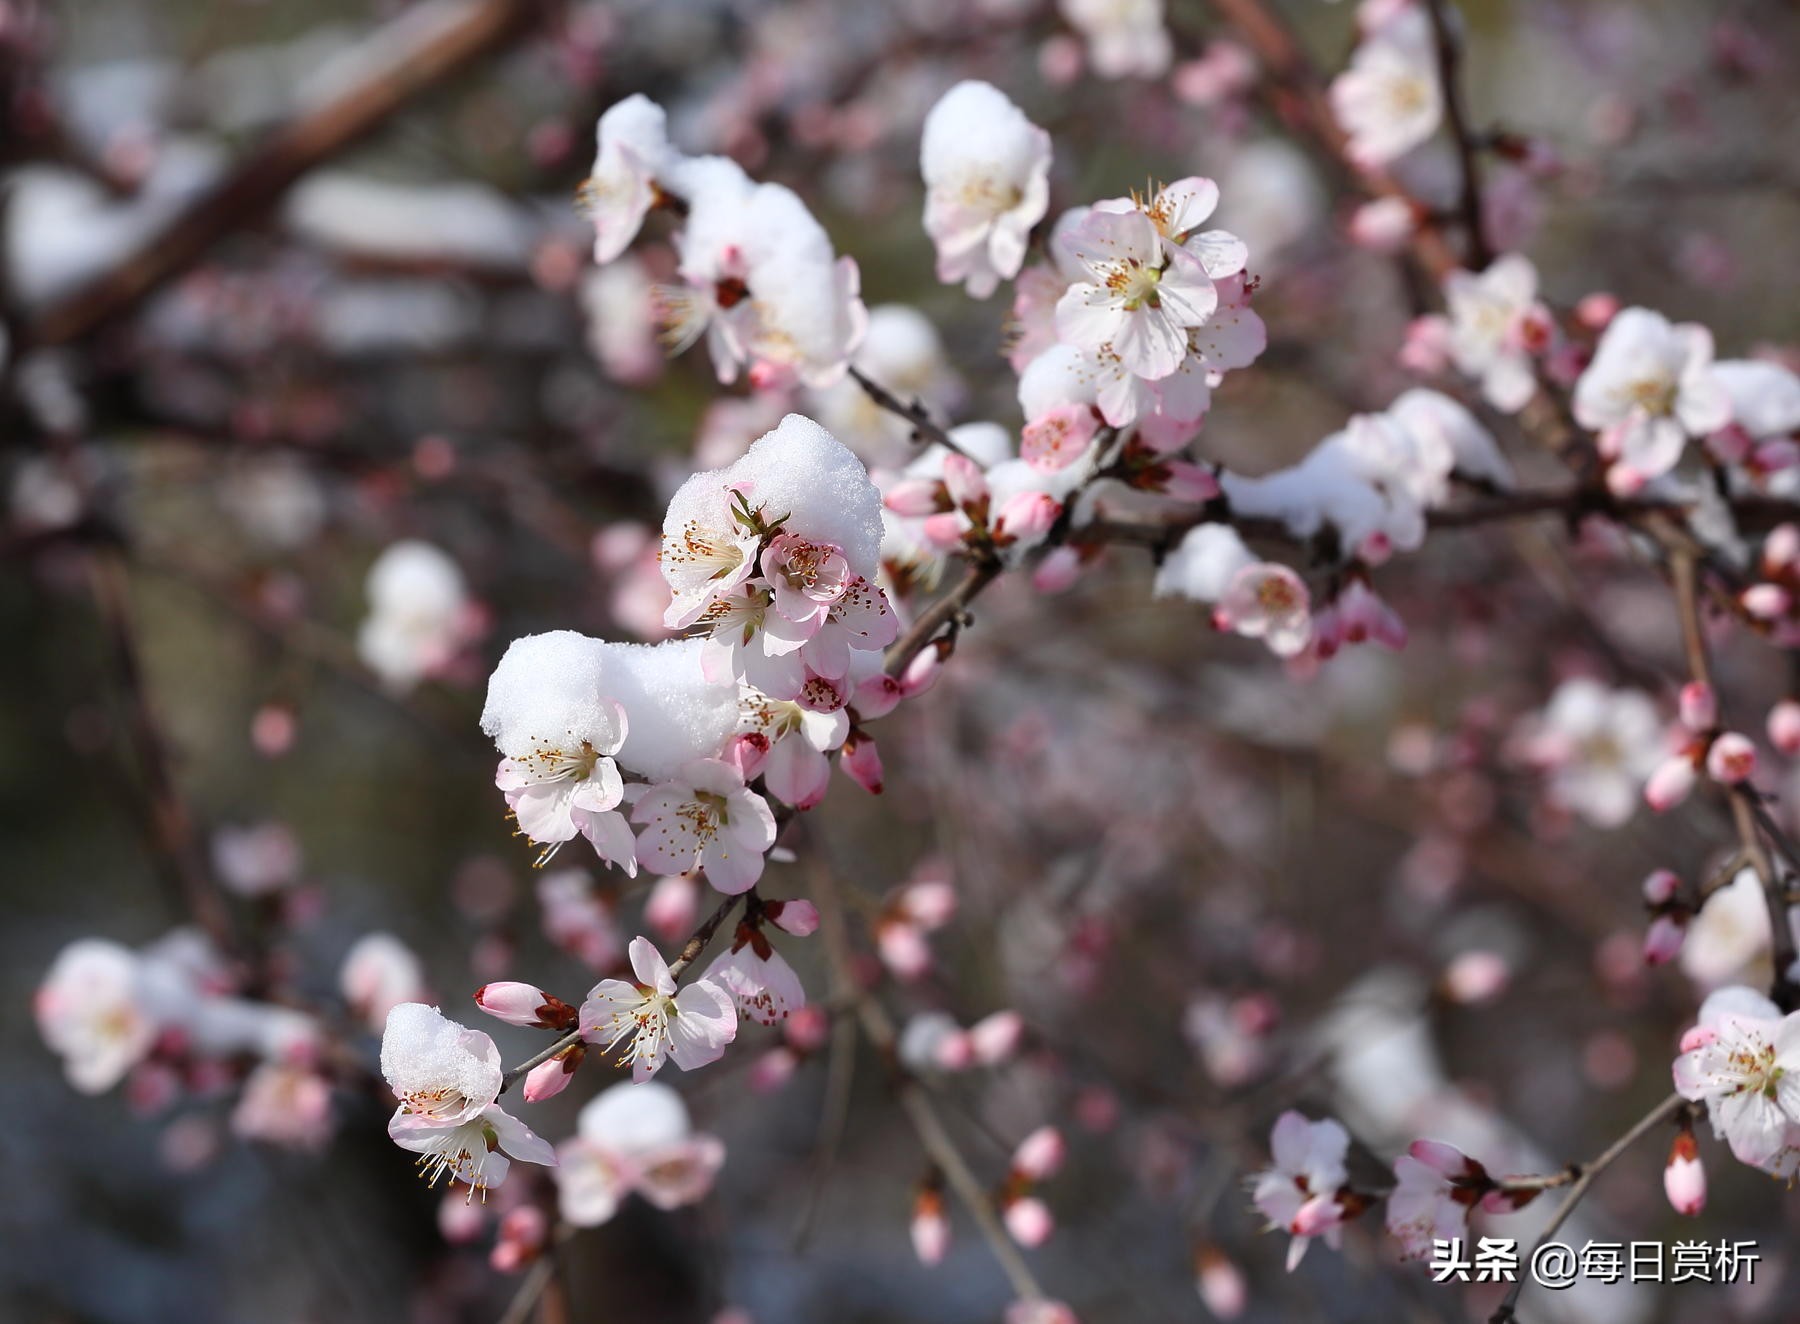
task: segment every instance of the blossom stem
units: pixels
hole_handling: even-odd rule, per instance
[[[909,423],[913,428],[915,441],[939,445],[950,451],[969,459],[967,453],[932,416],[921,401],[905,402],[851,364],[847,370],[850,376],[871,400],[879,407]]]
[[[1596,1178],[1628,1149],[1661,1123],[1674,1117],[1687,1108],[1687,1101],[1679,1094],[1671,1094],[1660,1102],[1592,1161],[1584,1165],[1573,1165],[1564,1173],[1543,1179],[1535,1186],[1529,1184],[1531,1179],[1503,1182],[1502,1187],[1508,1189],[1541,1189],[1568,1184],[1569,1191],[1534,1244],[1532,1254],[1549,1242],[1585,1196]],[[1529,1275],[1521,1275],[1512,1283],[1501,1303],[1490,1317],[1489,1324],[1515,1324],[1517,1302]]]
[[[1460,78],[1461,52],[1460,42],[1451,25],[1444,0],[1427,0],[1426,9],[1432,25],[1446,124],[1455,147],[1459,165],[1461,222],[1466,233],[1468,265],[1474,271],[1484,270],[1492,261],[1493,253],[1485,232],[1479,169],[1474,140],[1470,131]]]
[[[935,639],[941,629],[958,621],[969,603],[1002,574],[1003,567],[996,559],[984,559],[971,565],[964,577],[956,586],[921,613],[907,633],[887,650],[884,669],[889,677],[899,677],[918,654]]]

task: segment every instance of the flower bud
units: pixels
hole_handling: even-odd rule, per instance
[[[523,1088],[523,1099],[535,1103],[554,1096],[567,1087],[573,1075],[585,1058],[586,1043],[577,1042],[554,1057],[534,1068],[526,1075]]]
[[[672,942],[685,937],[694,928],[699,902],[699,883],[690,875],[672,875],[658,878],[645,904],[644,915],[645,924],[657,935]]]
[[[763,909],[769,920],[784,932],[797,937],[809,936],[817,930],[819,923],[819,914],[815,905],[807,899],[765,902]]]
[[[1754,585],[1743,591],[1740,600],[1746,612],[1760,620],[1776,620],[1786,615],[1791,605],[1791,598],[1787,590],[1779,585],[1765,582]]]
[[[1034,569],[1032,575],[1032,585],[1039,593],[1052,594],[1064,592],[1074,584],[1079,575],[1082,564],[1081,554],[1073,547],[1057,547],[1050,551]]]
[[[1215,1247],[1203,1245],[1196,1254],[1196,1286],[1203,1303],[1212,1314],[1222,1320],[1234,1319],[1243,1312],[1248,1300],[1248,1289],[1242,1273],[1231,1260]]]
[[[905,479],[894,484],[884,493],[883,504],[888,510],[903,517],[925,517],[944,512],[949,504],[949,496],[943,483],[933,479]]]
[[[905,698],[912,698],[929,690],[936,681],[944,659],[944,652],[933,644],[925,648],[910,662],[900,677],[901,687]]]
[[[986,501],[989,493],[983,472],[971,459],[960,454],[953,453],[946,456],[943,465],[943,480],[953,507],[966,512]]]
[[[769,756],[771,744],[767,736],[760,732],[749,732],[738,735],[728,744],[724,753],[724,761],[736,769],[747,783],[752,780],[761,772]]]
[[[1161,484],[1163,492],[1173,499],[1202,505],[1219,497],[1221,490],[1215,475],[1211,469],[1182,460],[1165,460],[1160,466],[1166,473]]]
[[[1604,329],[1618,313],[1621,307],[1619,299],[1610,293],[1596,292],[1580,298],[1575,307],[1576,320],[1583,326],[1595,332]]]
[[[1660,813],[1675,807],[1685,800],[1693,788],[1697,775],[1692,761],[1684,755],[1676,755],[1666,760],[1652,772],[1645,786],[1645,800],[1651,809]]]
[[[1475,1005],[1492,1000],[1503,992],[1510,981],[1511,969],[1506,959],[1494,951],[1476,950],[1462,953],[1452,960],[1444,972],[1442,986],[1447,997],[1453,1002],[1464,1005]]]
[[[1679,1213],[1690,1216],[1698,1215],[1705,1206],[1707,1193],[1705,1173],[1691,1126],[1683,1125],[1671,1146],[1664,1174],[1664,1189],[1671,1206]]]
[[[900,682],[884,674],[878,674],[861,682],[853,693],[851,702],[859,717],[865,720],[875,720],[890,713],[904,696]]]
[[[1642,885],[1642,894],[1646,904],[1652,907],[1661,907],[1673,900],[1680,890],[1681,880],[1673,871],[1666,869],[1657,869],[1647,876]]]
[[[1779,577],[1800,563],[1800,525],[1788,523],[1778,526],[1769,533],[1764,542],[1762,552],[1762,566],[1764,574],[1771,578]]]
[[[1003,1210],[1003,1220],[1010,1236],[1023,1247],[1032,1248],[1042,1245],[1054,1230],[1054,1219],[1047,1206],[1039,1199],[1027,1196],[1010,1201]]]
[[[996,531],[1017,539],[1035,539],[1047,534],[1061,513],[1063,506],[1046,493],[1028,491],[1015,494],[1001,509],[995,523]]]
[[[1012,1160],[1013,1172],[1032,1182],[1044,1181],[1060,1170],[1066,1155],[1066,1144],[1060,1131],[1052,1126],[1043,1126],[1029,1134],[1017,1147]]]
[[[1654,966],[1666,964],[1678,954],[1684,941],[1687,927],[1685,915],[1665,914],[1655,917],[1646,932],[1643,950],[1643,957],[1646,965]]]
[[[912,1244],[916,1255],[923,1265],[934,1266],[942,1261],[948,1249],[950,1238],[950,1226],[944,1211],[942,1193],[934,1187],[927,1187],[920,1190],[916,1198],[910,1228]]]
[[[1023,1037],[1024,1023],[1018,1012],[1003,1010],[991,1014],[976,1023],[969,1031],[970,1046],[975,1060],[984,1066],[996,1066],[1014,1055]]]
[[[1770,711],[1766,725],[1768,738],[1777,751],[1785,755],[1792,756],[1800,752],[1800,701],[1785,699],[1776,704]]]
[[[1725,732],[1713,741],[1707,753],[1706,766],[1708,775],[1722,784],[1733,785],[1744,782],[1754,774],[1757,760],[1756,749],[1748,738],[1737,732]]]
[[[1386,196],[1361,204],[1351,216],[1348,225],[1348,234],[1352,243],[1369,251],[1386,254],[1396,252],[1405,245],[1417,228],[1418,218],[1410,202],[1398,197]]]
[[[473,996],[483,1011],[508,1024],[524,1027],[547,1028],[568,1028],[574,1024],[573,1009],[558,999],[533,985],[512,981],[502,981],[483,985]]]
[[[880,794],[883,788],[883,767],[876,741],[862,732],[854,732],[844,740],[839,764],[849,776],[871,794]]]
[[[1706,682],[1694,681],[1683,686],[1680,692],[1678,709],[1680,722],[1691,731],[1702,732],[1711,730],[1718,722],[1718,709],[1715,692]]]

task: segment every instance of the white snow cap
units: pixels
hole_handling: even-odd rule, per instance
[[[1158,569],[1154,583],[1154,592],[1157,597],[1182,596],[1203,603],[1213,603],[1223,597],[1233,578],[1242,569],[1258,561],[1232,526],[1220,523],[1202,523],[1191,529]]]
[[[654,779],[667,778],[688,760],[715,756],[737,727],[736,687],[707,683],[700,666],[701,638],[677,639],[652,645],[601,641],[569,630],[515,639],[491,677],[481,723],[502,754],[515,758],[542,743],[560,744],[565,734],[604,749],[616,735],[615,714],[608,699],[625,709],[626,737],[615,758],[620,767]]]
[[[1006,95],[988,83],[971,80],[956,84],[936,103],[924,121],[921,144],[921,171],[928,190],[923,223],[938,248],[938,278],[948,283],[965,282],[969,294],[985,298],[994,291],[1000,279],[1015,276],[1023,262],[1029,230],[1045,215],[1049,200],[1048,178],[1052,149],[1048,133],[1032,123]]]
[[[490,1098],[498,1093],[501,1072],[496,1060],[476,1050],[470,1040],[485,1038],[444,1017],[437,1008],[420,1003],[401,1003],[389,1013],[381,1045],[381,1072],[398,1095],[450,1087],[467,1100]]]
[[[645,1153],[679,1143],[689,1135],[691,1126],[687,1109],[677,1090],[653,1080],[640,1083],[622,1082],[607,1088],[582,1108],[576,1127],[581,1138],[614,1153]]]
[[[408,539],[392,544],[377,557],[368,574],[366,589],[373,612],[422,616],[448,615],[459,609],[464,597],[464,581],[457,564],[442,550],[424,541]]]
[[[1784,436],[1800,430],[1800,377],[1780,364],[1761,360],[1728,360],[1713,363],[1713,374],[1729,398],[1734,422],[1751,437],[1759,440]]]
[[[877,572],[882,528],[880,495],[857,456],[812,419],[789,413],[776,428],[757,440],[745,455],[726,468],[698,473],[689,478],[670,500],[663,527],[665,545],[693,523],[705,527],[714,519],[720,491],[739,486],[751,508],[760,510],[767,523],[786,516],[784,530],[814,542],[831,543],[842,548],[851,572],[873,580]]]

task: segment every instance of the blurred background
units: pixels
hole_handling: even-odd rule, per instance
[[[662,607],[649,537],[672,486],[802,408],[874,457],[903,435],[853,395],[772,399],[717,386],[699,354],[665,362],[649,316],[649,288],[674,262],[655,222],[629,262],[596,276],[575,189],[589,169],[597,113],[635,91],[668,106],[674,140],[793,186],[861,269],[869,307],[903,303],[870,373],[951,420],[1018,425],[1003,296],[980,304],[934,282],[916,163],[920,119],[954,80],[990,79],[1054,136],[1053,210],[1195,172],[1221,181],[1219,222],[1248,240],[1271,348],[1221,393],[1199,449],[1239,471],[1265,472],[1411,383],[1394,356],[1426,293],[1400,262],[1347,244],[1340,181],[1279,133],[1206,4],[1170,4],[1173,68],[1154,80],[1098,77],[1067,18],[1037,0],[896,3],[0,0],[0,288],[6,327],[0,814],[3,818],[0,1318],[28,1321],[498,1320],[520,1282],[487,1266],[488,1231],[452,1245],[372,1091],[339,1081],[328,1134],[285,1145],[245,1134],[238,1068],[78,1095],[32,1027],[32,994],[65,942],[93,935],[139,949],[194,921],[198,887],[264,960],[263,991],[326,1018],[372,1064],[376,1039],[345,1007],[340,969],[365,934],[394,934],[453,1016],[482,981],[515,975],[577,1000],[595,971],[545,937],[528,848],[511,837],[477,721],[486,674],[511,637],[551,628],[655,638]],[[1145,560],[1124,551],[1062,599],[1008,582],[985,598],[943,684],[882,731],[886,794],[837,785],[764,891],[808,896],[829,870],[871,954],[908,879],[949,877],[959,902],[922,975],[877,986],[894,1017],[1019,1010],[1028,1029],[1017,1061],[947,1079],[948,1115],[979,1173],[1000,1180],[1011,1143],[1048,1121],[1070,1136],[1070,1165],[1043,1192],[1060,1226],[1031,1262],[1086,1321],[1212,1319],[1201,1271],[1242,1275],[1246,1320],[1465,1319],[1493,1299],[1434,1284],[1364,1227],[1290,1276],[1240,1191],[1283,1107],[1340,1115],[1367,1146],[1359,1176],[1434,1127],[1505,1171],[1546,1171],[1596,1151],[1667,1092],[1672,1045],[1706,987],[1768,963],[1752,917],[1706,970],[1642,971],[1639,881],[1657,865],[1704,878],[1730,834],[1702,810],[1598,834],[1554,807],[1508,747],[1562,677],[1583,672],[1669,698],[1680,647],[1662,586],[1608,543],[1548,524],[1449,534],[1378,581],[1412,629],[1404,654],[1352,649],[1304,683],[1188,605],[1151,601]],[[1723,356],[1796,352],[1786,247],[1800,222],[1794,7],[1777,3],[1497,0],[1466,5],[1473,114],[1542,148],[1488,175],[1498,246],[1531,254],[1556,302],[1603,290],[1712,327]],[[841,1146],[825,1160],[827,1049],[802,1053],[780,1089],[744,1087],[778,1033],[749,1029],[721,1066],[675,1082],[730,1156],[711,1199],[668,1215],[636,1202],[565,1249],[573,1320],[703,1322],[737,1306],[761,1324],[993,1320],[1009,1293],[961,1213],[947,1261],[922,1269],[906,1231],[926,1163],[873,1054],[860,1050]],[[1794,1199],[1711,1148],[1712,1204],[1698,1226],[1667,1210],[1650,1147],[1609,1174],[1577,1220],[1587,1237],[1758,1239],[1757,1284],[1531,1294],[1532,1319],[1794,1319]],[[399,648],[372,566],[409,539],[439,550],[409,572],[439,603],[433,649]],[[1290,0],[1285,11],[1325,70],[1343,65],[1353,8]],[[1770,652],[1723,656],[1723,690],[1758,714],[1791,683]],[[638,932],[646,888],[585,870],[623,935]],[[531,1122],[559,1140],[604,1073],[591,1069]],[[1449,201],[1453,162],[1429,149],[1405,163],[1416,191]],[[787,944],[809,988],[824,997],[824,962],[808,943]],[[510,1063],[539,1041],[491,1024]],[[1515,451],[1523,482],[1557,471]]]

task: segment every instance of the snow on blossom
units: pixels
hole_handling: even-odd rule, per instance
[[[1286,1230],[1295,1236],[1286,1259],[1289,1272],[1297,1266],[1314,1236],[1321,1236],[1335,1249],[1341,1238],[1341,1217],[1338,1194],[1348,1181],[1345,1160],[1351,1138],[1343,1126],[1332,1118],[1313,1122],[1291,1109],[1279,1117],[1271,1133],[1272,1167],[1258,1174],[1252,1186],[1252,1202],[1273,1228]]]
[[[648,939],[641,936],[632,940],[628,952],[637,983],[612,978],[596,984],[580,1008],[579,1023],[583,1038],[607,1053],[622,1045],[622,1062],[632,1065],[634,1082],[647,1081],[669,1059],[684,1070],[692,1070],[717,1060],[737,1034],[737,1016],[731,995],[714,982],[702,977],[678,989],[666,961]]]
[[[1217,293],[1202,261],[1180,246],[1166,245],[1152,217],[1137,208],[1109,210],[1097,205],[1067,237],[1069,250],[1084,269],[1084,278],[1071,286],[1057,302],[1058,333],[1071,344],[1094,351],[1108,347],[1131,374],[1153,381],[1174,374],[1187,356],[1189,331],[1204,324],[1218,304]]]
[[[1255,564],[1257,559],[1230,524],[1203,521],[1190,529],[1157,569],[1154,581],[1154,593],[1159,597],[1178,595],[1209,605],[1222,599],[1239,572]]]
[[[637,858],[643,866],[658,874],[675,875],[702,868],[715,889],[728,894],[740,893],[753,886],[762,873],[765,852],[775,843],[775,818],[764,798],[746,787],[740,771],[720,759],[702,759],[685,764],[672,779],[652,785],[638,797],[632,807],[631,820],[641,826],[637,841]]]
[[[1715,990],[1702,1004],[1697,1025],[1684,1036],[1673,1070],[1676,1089],[1685,1099],[1705,1103],[1716,1136],[1725,1140],[1738,1160],[1790,1181],[1800,1172],[1800,1012],[1784,1015],[1769,999],[1741,985]]]
[[[473,635],[472,609],[461,572],[446,552],[421,540],[404,540],[388,546],[372,564],[365,583],[370,610],[357,631],[357,654],[388,686],[403,691],[442,671]]]
[[[636,1193],[658,1208],[666,1210],[693,1203],[705,1196],[725,1158],[725,1146],[716,1136],[693,1132],[686,1106],[677,1091],[657,1081],[614,1084],[585,1105],[579,1115],[576,1136],[558,1146],[555,1178],[562,1218],[575,1227],[590,1227],[609,1221],[629,1194]]]
[[[98,1094],[118,1083],[152,1049],[160,1028],[143,1006],[139,984],[141,958],[121,945],[98,939],[80,939],[62,948],[33,997],[33,1012],[42,1039],[62,1060],[70,1084],[81,1093]]]
[[[424,969],[415,953],[393,934],[374,931],[358,939],[345,956],[339,971],[339,989],[351,1011],[373,1031],[382,1032],[393,1009],[403,1003],[420,1001],[425,994]]]
[[[1562,682],[1532,726],[1527,745],[1531,759],[1548,769],[1547,793],[1553,802],[1585,818],[1596,827],[1609,828],[1624,824],[1636,807],[1640,790],[1663,758],[1663,724],[1652,701],[1638,690],[1612,690],[1594,679],[1579,677]]]
[[[655,200],[658,173],[667,167],[674,155],[666,137],[666,117],[662,108],[641,95],[634,95],[609,107],[600,117],[596,128],[597,154],[593,169],[580,194],[595,227],[594,262],[604,265],[619,257],[634,239]]]
[[[1770,918],[1763,888],[1754,869],[1744,868],[1726,885],[1711,893],[1699,911],[1688,920],[1680,957],[1681,970],[1701,988],[1710,990],[1745,978],[1759,962],[1766,962],[1770,947]]]
[[[1572,401],[1575,418],[1583,426],[1600,432],[1603,453],[1617,461],[1636,482],[1657,477],[1676,467],[1689,436],[1701,436],[1730,422],[1731,400],[1713,370],[1713,343],[1709,331],[1695,323],[1672,324],[1660,314],[1643,308],[1627,308],[1609,322],[1592,361],[1576,383]]]
[[[1167,71],[1172,57],[1172,45],[1164,20],[1164,0],[1057,0],[1060,13],[1086,40],[1088,57],[1096,73],[1103,78],[1157,78]]]
[[[1537,299],[1537,269],[1523,255],[1506,253],[1478,274],[1463,270],[1452,271],[1444,280],[1444,294],[1450,320],[1449,352],[1459,371],[1479,381],[1487,403],[1504,413],[1517,413],[1537,390],[1533,353],[1548,347],[1549,313]]]
[[[924,225],[936,248],[938,280],[947,283],[963,282],[968,293],[977,298],[988,298],[1001,280],[1017,276],[1024,259],[1029,233],[1047,212],[1052,148],[1049,134],[1029,121],[1003,93],[986,82],[970,80],[956,84],[939,99],[924,120],[921,143],[921,169],[926,187]]]
[[[400,1147],[420,1155],[421,1174],[433,1185],[444,1176],[470,1186],[470,1198],[502,1183],[513,1159],[553,1166],[556,1158],[550,1145],[496,1104],[503,1076],[498,1048],[489,1036],[446,1019],[435,1007],[407,1002],[391,1011],[382,1040],[381,1069],[399,1102],[387,1128],[390,1136]]]
[[[1421,7],[1409,5],[1398,9],[1380,25],[1366,33],[1353,54],[1348,68],[1334,79],[1329,90],[1332,111],[1349,138],[1348,153],[1359,165],[1369,168],[1387,165],[1434,135],[1443,115],[1442,96],[1430,19]]]

